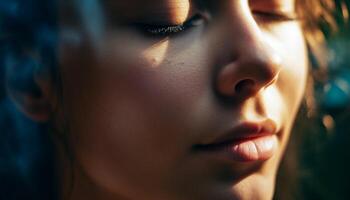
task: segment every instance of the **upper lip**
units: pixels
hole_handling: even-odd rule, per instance
[[[270,119],[268,119],[258,122],[248,122],[250,121],[240,123],[229,131],[219,136],[215,139],[212,142],[203,144],[197,145],[197,147],[208,147],[219,146],[227,144],[230,144],[236,141],[240,141],[252,139],[269,135],[272,135],[276,133],[277,129],[277,123]]]

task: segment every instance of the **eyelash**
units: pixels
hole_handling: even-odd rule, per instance
[[[165,25],[143,24],[134,24],[134,28],[135,27],[142,33],[147,36],[154,37],[160,37],[173,36],[184,32],[193,27],[198,26],[198,22],[200,22],[200,20],[204,20],[202,16],[200,15],[195,15],[195,16],[188,20],[182,24],[176,25]],[[298,17],[293,14],[276,13],[272,12],[254,11],[253,10],[253,15],[264,21],[269,22],[275,23],[283,22],[294,21],[298,20]]]
[[[197,26],[202,23],[201,21],[205,19],[200,15],[195,15],[195,16],[191,18],[182,24],[176,25],[164,25],[144,24],[135,24],[134,27],[146,36],[161,37],[171,36],[182,33],[193,27]]]
[[[253,11],[253,15],[256,16],[261,19],[265,21],[272,22],[282,22],[295,21],[299,20],[298,16],[296,14],[292,13],[291,14],[287,13],[268,12],[258,11]]]

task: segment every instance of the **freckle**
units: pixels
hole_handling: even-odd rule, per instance
[[[161,58],[157,57],[153,57],[149,59],[150,67],[155,68],[156,68],[160,65],[162,61],[161,62]]]
[[[158,61],[159,59],[155,57],[153,57],[151,61],[153,65],[154,64],[158,64]]]

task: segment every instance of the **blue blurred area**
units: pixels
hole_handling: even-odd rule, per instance
[[[349,108],[350,104],[350,52],[348,48],[350,47],[350,38],[347,34],[344,36],[340,36],[333,39],[329,41],[330,57],[329,70],[328,74],[329,78],[328,82],[324,85],[322,102],[321,103],[323,108],[330,111],[335,110],[343,110]]]
[[[331,199],[344,200],[349,199],[350,177],[350,99],[350,35],[349,10],[350,0],[343,1],[342,5],[336,0],[338,8],[337,19],[339,26],[339,31],[335,34],[331,34],[327,35],[327,40],[330,59],[327,71],[327,76],[316,81],[316,87],[315,94],[318,107],[318,112],[311,127],[301,134],[304,134],[300,149],[301,167],[300,171],[301,177],[300,186],[300,190],[304,199],[326,200]]]
[[[53,194],[53,186],[52,182],[54,177],[53,172],[54,168],[53,163],[52,151],[49,137],[44,135],[40,130],[40,125],[33,123],[20,114],[9,100],[7,99],[1,101],[0,106],[0,176],[0,200],[14,200],[27,199],[31,200],[46,199],[54,199],[50,196]]]
[[[6,95],[5,86],[5,76],[7,68],[6,63],[10,54],[14,54],[21,51],[21,46],[26,47],[34,47],[40,49],[44,52],[53,44],[51,35],[47,33],[47,28],[53,18],[54,12],[50,12],[48,1],[40,0],[1,0],[0,3],[0,200],[40,200],[55,199],[55,177],[53,145],[50,136],[47,131],[45,125],[34,123],[20,113]],[[22,59],[22,65],[17,69],[19,73],[12,81],[18,81],[18,87],[26,87],[27,82],[24,69],[29,69],[37,64],[32,63],[27,59]],[[43,10],[48,13],[37,12]],[[44,21],[43,16],[47,18]]]

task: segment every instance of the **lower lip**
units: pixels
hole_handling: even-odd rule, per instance
[[[212,149],[210,147],[207,149],[203,149],[208,153],[214,153],[225,154],[225,158],[232,161],[241,162],[249,162],[264,161],[269,159],[275,155],[277,151],[278,144],[278,140],[276,135],[268,135],[234,142],[228,145],[219,146]]]
[[[243,162],[262,161],[267,160],[272,157],[275,153],[277,149],[278,141],[276,136],[274,135],[267,135],[269,136],[264,136],[244,141],[235,143],[231,146],[229,148],[230,153],[231,153],[234,160],[238,161]]]

